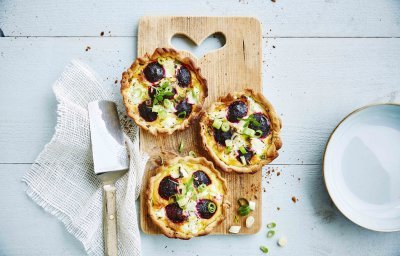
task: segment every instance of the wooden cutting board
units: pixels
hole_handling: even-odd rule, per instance
[[[219,97],[233,91],[240,91],[246,88],[251,88],[257,91],[262,91],[262,51],[261,44],[262,36],[261,25],[257,19],[248,17],[143,17],[139,23],[137,48],[138,56],[142,56],[146,53],[152,53],[156,47],[165,47],[172,48],[171,39],[175,34],[184,35],[191,39],[196,45],[200,45],[208,37],[217,32],[222,33],[226,39],[226,44],[221,48],[207,53],[203,56],[198,58],[188,52],[182,52],[183,56],[190,56],[200,68],[203,76],[207,79],[209,95],[205,102],[206,108]],[[228,211],[227,218],[221,225],[215,228],[212,234],[228,234],[228,230],[231,225],[242,225],[241,234],[252,234],[257,233],[261,226],[262,220],[261,206],[262,200],[262,189],[261,185],[262,175],[261,170],[255,174],[249,174],[221,173],[227,181],[229,192],[228,200],[233,204]],[[182,140],[185,146],[181,155],[187,155],[190,149],[200,155],[206,156],[201,146],[198,123],[194,123],[188,130],[177,132],[170,136],[154,136],[142,130],[140,134],[141,144],[141,150],[153,155],[163,150],[171,150],[177,152],[179,144]],[[245,227],[245,217],[239,217],[239,223],[235,222],[235,218],[238,207],[237,200],[240,196],[256,202],[256,210],[250,214],[256,218],[253,227],[249,229]],[[148,216],[145,193],[141,193],[141,226],[143,231],[148,234],[160,234],[159,229],[154,225]],[[143,180],[143,189],[147,189],[147,180],[153,175],[154,161],[149,161]]]

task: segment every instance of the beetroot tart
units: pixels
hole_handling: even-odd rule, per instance
[[[233,93],[221,98],[211,106],[201,119],[200,124],[200,129],[203,145],[216,164],[225,171],[229,172],[234,171],[240,173],[254,173],[261,169],[262,166],[268,164],[278,156],[278,150],[283,146],[280,138],[281,122],[273,107],[261,93],[254,93],[251,89],[247,89],[242,92]]]
[[[191,122],[198,116],[202,108],[204,101],[208,94],[207,89],[207,82],[201,74],[199,69],[190,58],[183,58],[173,49],[157,48],[151,56],[148,54],[136,60],[127,71],[122,74],[121,87],[121,91],[127,114],[140,126],[155,135],[162,133],[172,134],[175,130],[182,130],[188,127]]]
[[[220,173],[214,168],[213,164],[202,157],[188,157],[177,157],[158,167],[156,175],[150,178],[147,193],[147,202],[149,210],[149,214],[153,222],[161,229],[162,233],[171,238],[188,239],[197,236],[207,235],[216,226],[225,219],[227,203],[226,199],[227,195],[227,188],[225,180],[221,177]]]

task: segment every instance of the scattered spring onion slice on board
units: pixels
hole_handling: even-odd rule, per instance
[[[184,146],[184,142],[182,141],[181,141],[178,148],[178,152],[181,153],[183,150]]]
[[[276,223],[274,222],[269,223],[267,224],[267,228],[271,229],[276,227]]]
[[[255,218],[253,216],[249,216],[248,218],[247,216],[246,222],[246,226],[247,228],[251,228],[253,225],[255,221]]]
[[[274,236],[275,235],[275,231],[273,230],[269,230],[267,234],[267,238],[270,238]]]
[[[251,210],[254,211],[256,207],[256,203],[253,201],[249,201],[249,203],[248,203]]]
[[[250,207],[247,205],[242,205],[244,206],[240,206],[238,210],[238,214],[241,216],[247,216],[251,211]]]
[[[241,228],[241,226],[232,226],[229,228],[229,232],[235,234],[239,233]]]

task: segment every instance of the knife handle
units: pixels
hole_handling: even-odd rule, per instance
[[[116,213],[116,189],[114,185],[107,184],[103,186],[103,225],[104,247],[106,256],[118,256],[117,228]]]

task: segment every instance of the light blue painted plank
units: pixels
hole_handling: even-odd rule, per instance
[[[21,180],[22,176],[28,169],[31,165],[0,165],[0,189],[2,209],[0,212],[0,255],[36,255],[49,256],[57,255],[61,256],[74,255],[86,255],[83,245],[67,232],[62,223],[33,202],[24,192],[26,185]]]
[[[129,1],[93,0],[85,1],[75,0],[58,2],[50,0],[34,1],[12,0],[3,0],[0,4],[0,26],[6,35],[11,36],[98,36],[102,30],[108,37],[108,30],[114,36],[131,36],[136,35],[138,20],[143,15],[208,16],[255,16],[263,23],[264,36],[279,37],[389,37],[400,36],[400,2],[396,0],[367,1],[363,0],[310,0],[306,2],[299,0],[277,0],[275,3],[269,0],[221,0],[217,1],[201,0],[188,2],[184,0],[172,1],[157,0],[153,1]]]

